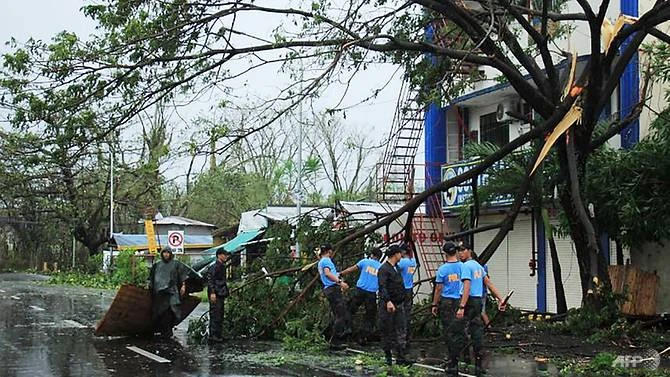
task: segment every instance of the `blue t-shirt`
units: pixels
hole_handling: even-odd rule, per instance
[[[470,292],[469,297],[476,297],[480,298],[484,296],[485,289],[484,288],[484,278],[487,274],[483,267],[475,260],[469,260],[463,263],[462,269],[461,280],[471,280]]]
[[[412,289],[414,281],[413,276],[415,272],[417,264],[414,258],[408,258],[404,257],[397,263],[397,268],[400,272],[403,278],[404,284],[405,289]]]
[[[439,267],[435,277],[436,284],[444,284],[441,293],[441,297],[447,298],[458,299],[461,297],[462,290],[461,271],[463,263],[459,261],[457,262],[448,262]]]
[[[381,265],[379,261],[369,258],[365,258],[360,260],[357,264],[358,269],[360,270],[360,274],[359,278],[357,282],[357,287],[362,289],[366,291],[376,293],[378,289],[378,276],[377,278],[378,271]]]
[[[339,275],[334,264],[330,258],[326,257],[321,258],[318,264],[318,269],[322,283],[325,289],[337,284],[328,278],[325,274],[325,268],[329,268],[331,273],[333,273],[337,278]]]

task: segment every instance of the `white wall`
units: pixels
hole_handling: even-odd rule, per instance
[[[647,243],[638,248],[631,250],[630,254],[632,266],[633,265],[645,271],[656,273],[659,277],[660,286],[657,297],[657,313],[670,312],[670,289],[667,283],[670,279],[670,241],[666,240],[662,244],[656,243]]]

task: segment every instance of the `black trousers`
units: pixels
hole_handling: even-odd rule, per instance
[[[406,346],[406,336],[405,332],[406,326],[405,311],[403,303],[395,304],[396,310],[392,313],[388,312],[386,305],[386,302],[380,301],[379,306],[379,323],[383,349],[386,353],[395,349],[401,356],[403,354]]]
[[[409,343],[411,339],[411,320],[412,316],[413,298],[413,289],[405,289],[405,296],[403,306],[404,306],[405,324],[406,343],[410,344]]]
[[[377,318],[377,312],[376,293],[367,291],[357,287],[352,296],[349,302],[350,318],[353,318],[361,305],[363,305],[365,311],[364,313],[363,322],[360,331],[361,339],[367,339],[374,331]]]
[[[337,285],[335,285],[328,288],[324,289],[324,294],[328,300],[333,317],[333,337],[338,340],[342,338],[349,322],[349,314],[346,303],[342,294],[341,287]]]
[[[465,308],[464,317],[467,327],[469,335],[471,339],[475,358],[480,360],[483,355],[483,346],[484,328],[483,321],[481,317],[482,305],[482,299],[479,297],[474,297],[470,296]]]
[[[460,299],[448,298],[441,297],[439,309],[444,332],[445,341],[447,345],[449,362],[448,366],[452,367],[456,365],[461,351],[465,344],[465,320],[456,318],[456,314],[460,305]]]
[[[221,338],[222,336],[223,318],[224,320],[225,298],[222,296],[217,296],[216,302],[214,303],[210,300],[209,304],[210,306],[209,318],[210,316],[209,325],[209,331],[210,337],[217,338]]]

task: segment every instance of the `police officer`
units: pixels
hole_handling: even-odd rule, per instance
[[[348,312],[342,291],[348,289],[348,285],[340,278],[334,263],[331,261],[332,252],[332,248],[329,243],[320,246],[318,269],[323,287],[323,291],[329,303],[331,311],[334,317],[333,330],[330,341],[331,348],[336,349],[342,348],[341,345],[342,340],[347,330],[348,316]]]
[[[436,273],[433,299],[431,307],[432,315],[438,316],[438,307],[443,327],[445,340],[448,349],[447,376],[458,376],[458,358],[464,342],[464,320],[455,318],[460,303],[462,286],[461,277],[461,269],[463,263],[458,260],[458,252],[459,246],[451,242],[446,242],[443,246],[443,251],[446,255],[446,263],[439,267]]]
[[[397,364],[404,365],[413,364],[406,358],[406,336],[405,332],[406,326],[404,309],[405,291],[402,277],[396,266],[401,258],[402,251],[398,245],[391,245],[386,252],[387,261],[383,263],[378,272],[379,296],[379,314],[380,330],[382,337],[382,341],[386,364],[391,366],[392,362],[392,350],[395,350],[397,354]]]
[[[229,290],[227,284],[226,267],[225,263],[228,257],[228,252],[221,248],[216,251],[216,262],[209,267],[209,276],[207,289],[209,300],[210,310],[209,314],[210,318],[209,325],[209,342],[219,342],[223,341],[222,334],[224,311],[224,299],[229,296]]]
[[[350,318],[353,318],[361,304],[364,306],[365,311],[364,318],[364,322],[361,327],[359,343],[363,345],[368,342],[370,334],[374,331],[377,314],[377,304],[376,299],[378,288],[378,271],[381,265],[379,261],[382,251],[378,248],[374,248],[369,253],[369,257],[362,259],[350,267],[342,271],[341,276],[348,274],[360,269],[360,274],[357,282],[356,289],[349,302]]]
[[[505,307],[504,301],[493,284],[488,278],[485,270],[477,261],[472,258],[471,249],[468,244],[462,244],[460,248],[460,258],[463,263],[461,271],[461,279],[463,284],[462,291],[462,296],[459,304],[459,308],[456,315],[458,319],[464,319],[467,324],[472,341],[475,358],[475,370],[478,377],[485,373],[482,363],[483,352],[483,342],[484,328],[481,316],[482,298],[486,293],[486,287],[489,287],[494,294],[499,303],[499,310],[504,311]]]
[[[404,308],[405,320],[406,348],[410,346],[411,334],[411,319],[413,300],[414,274],[415,274],[417,263],[407,244],[403,243],[399,245],[399,246],[402,251],[402,257],[398,264],[398,269],[402,276],[405,290]]]

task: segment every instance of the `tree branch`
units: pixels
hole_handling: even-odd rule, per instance
[[[448,180],[441,182],[418,194],[393,213],[389,214],[376,223],[370,225],[346,237],[338,242],[334,246],[336,249],[341,247],[349,242],[390,224],[404,213],[415,210],[432,195],[445,191],[470,179],[482,173],[488,168],[521,146],[534,139],[540,137],[546,132],[553,129],[563,118],[577,98],[569,95],[555,110],[553,114],[541,127],[533,128],[528,132],[516,138],[487,157],[475,167],[464,173]],[[585,80],[584,76],[581,80]]]

